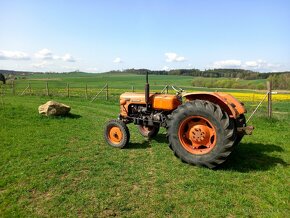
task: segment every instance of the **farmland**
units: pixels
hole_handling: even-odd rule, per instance
[[[144,75],[117,73],[94,74],[84,73],[78,73],[58,74],[53,73],[49,74],[32,74],[21,79],[15,80],[15,94],[20,94],[30,85],[31,89],[26,91],[24,94],[40,95],[46,95],[46,83],[48,85],[51,95],[67,96],[67,85],[69,85],[70,91],[70,95],[72,96],[85,97],[85,89],[87,85],[89,99],[92,97],[106,84],[108,84],[110,91],[110,95],[117,100],[120,93],[127,91],[132,91],[133,86],[135,91],[143,91],[144,87]],[[215,85],[215,80],[223,81],[225,79],[215,79],[214,81],[210,78],[205,78],[188,76],[170,75],[162,76],[164,75],[150,75],[150,85],[152,91],[159,92],[167,85],[171,86],[172,85],[180,87],[184,89],[188,92],[193,91],[221,91],[228,92],[235,95],[243,100],[250,101],[248,100],[257,101],[262,99],[266,91],[264,90],[236,89],[222,88],[214,88],[198,87],[204,84],[214,82]],[[273,96],[274,100],[290,100],[290,95],[278,95]],[[11,81],[8,80],[8,85],[1,91],[10,94],[12,93]],[[259,87],[262,83],[265,87],[266,80],[258,79],[260,80],[252,80],[251,85],[255,84]],[[247,80],[242,80],[241,84],[247,83]],[[172,94],[175,91],[169,90]]]
[[[117,98],[122,91],[130,91],[133,84],[136,90],[142,90],[145,76],[135,75],[86,75],[82,74],[66,75],[32,75],[17,82],[16,95],[12,95],[9,86],[5,88],[5,94],[0,97],[1,140],[0,145],[0,217],[24,217],[62,217],[66,216],[95,217],[119,216],[124,217],[202,217],[237,217],[241,216],[266,217],[286,217],[289,212],[289,167],[290,155],[289,151],[290,101],[289,95],[274,95],[273,119],[267,119],[264,104],[250,122],[256,128],[253,135],[245,137],[227,162],[221,169],[213,170],[191,166],[183,163],[177,159],[167,145],[165,130],[161,130],[157,137],[149,141],[139,135],[135,126],[129,125],[131,136],[130,145],[125,149],[120,150],[109,147],[102,138],[104,123],[118,115],[119,108]],[[70,117],[50,118],[39,116],[36,107],[52,98],[72,106],[72,113]],[[191,87],[193,77],[167,76],[154,76],[150,77],[152,89],[160,91],[167,84],[177,85],[191,91],[208,89]],[[248,90],[226,90],[245,102],[247,108],[251,111],[265,94]],[[84,86],[87,82],[90,89],[90,98],[107,83],[112,87],[109,101],[105,101],[102,96],[94,102],[79,96],[84,96]],[[52,92],[64,89],[55,96],[45,96],[44,85],[47,80]],[[32,87],[32,94],[19,96],[29,82]],[[67,82],[72,89],[72,98],[65,97]],[[43,95],[37,95],[41,90]]]

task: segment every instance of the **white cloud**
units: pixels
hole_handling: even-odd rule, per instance
[[[164,54],[166,57],[166,62],[181,62],[186,61],[186,58],[182,56],[180,56],[173,52],[169,52]]]
[[[60,68],[64,69],[62,70],[66,72],[79,71],[79,67],[75,66],[60,66]]]
[[[217,61],[213,63],[210,67],[211,68],[235,68],[246,69],[250,70],[267,72],[270,71],[270,72],[281,71],[281,65],[279,64],[273,64],[261,59],[257,59],[259,60],[251,60],[243,62],[244,61],[238,60],[227,60]]]
[[[242,62],[239,60],[221,60],[223,61],[218,61],[214,62],[212,68],[240,68],[242,66]]]
[[[69,54],[65,54],[62,58],[63,61],[70,62],[75,62],[75,59]]]
[[[172,69],[170,67],[166,66],[165,66],[160,70],[169,71]]]
[[[30,59],[29,55],[23,52],[19,51],[10,51],[0,50],[0,60],[28,60]]]
[[[55,55],[50,50],[46,48],[45,48],[41,50],[39,50],[39,51],[35,53],[35,57],[43,60],[62,60],[66,62],[73,62],[77,61],[73,58],[73,56],[69,54],[68,53],[63,56]]]
[[[52,60],[56,58],[57,58],[59,57],[55,57],[52,52],[48,49],[45,48],[35,53],[35,57],[40,59],[47,60]]]
[[[88,67],[90,68],[85,68],[84,70],[85,72],[96,73],[101,71],[97,68],[95,67]]]
[[[47,61],[43,61],[39,63],[36,63],[32,64],[32,67],[37,68],[43,68],[49,65]]]
[[[245,64],[245,66],[250,67],[257,67],[258,66],[258,62],[256,61],[246,61]]]
[[[115,63],[123,63],[122,59],[119,57],[116,58],[112,61]]]
[[[260,59],[253,61],[246,61],[244,65],[245,68],[256,70],[265,70],[274,71],[279,70],[277,69],[281,67],[281,65],[280,64],[276,64],[268,63],[267,61]]]

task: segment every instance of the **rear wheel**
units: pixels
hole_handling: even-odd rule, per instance
[[[145,137],[152,138],[154,137],[158,134],[159,130],[159,126],[148,126],[138,125],[138,129],[141,135]]]
[[[170,146],[174,152],[174,154],[186,163],[213,168],[223,163],[230,154],[233,148],[236,136],[234,133],[235,130],[233,121],[229,119],[227,113],[223,112],[219,106],[208,101],[197,100],[188,102],[178,107],[173,113],[168,122],[168,133],[167,131]]]
[[[128,128],[124,122],[120,120],[111,120],[106,124],[104,132],[104,138],[107,142],[110,145],[117,148],[122,148],[128,144],[130,138],[130,134]]]

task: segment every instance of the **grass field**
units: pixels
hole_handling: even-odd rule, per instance
[[[271,121],[262,114],[257,114],[250,123],[256,127],[253,136],[246,136],[225,165],[219,170],[212,170],[190,166],[179,161],[168,147],[164,129],[154,140],[147,141],[138,134],[135,126],[130,125],[131,137],[129,146],[125,149],[120,150],[109,147],[102,138],[104,122],[117,116],[119,109],[116,101],[112,99],[108,102],[100,100],[93,103],[81,98],[67,98],[55,97],[54,99],[72,106],[72,116],[60,118],[49,118],[38,115],[37,107],[51,98],[43,96],[8,96],[0,96],[0,118],[1,122],[0,137],[0,217],[108,217],[112,216],[125,217],[287,217],[289,213],[289,163],[290,157],[289,148],[290,104],[288,100],[276,102],[274,106],[274,117]]]
[[[16,80],[15,85],[20,89],[19,92],[23,90],[30,82],[32,89],[37,90],[45,89],[45,87],[47,81],[51,89],[56,88],[61,88],[66,89],[67,83],[68,83],[75,88],[84,89],[86,83],[89,88],[95,88],[95,89],[103,87],[107,83],[115,89],[131,89],[132,86],[134,86],[136,90],[142,90],[144,87],[145,76],[143,75],[118,73],[110,74],[111,73],[100,74],[77,73],[72,73],[68,74],[33,74],[25,77],[25,78]],[[162,89],[166,85],[173,85],[196,90],[213,90],[215,89],[198,88],[192,86],[194,80],[201,80],[210,81],[210,78],[200,78],[189,76],[169,75],[165,76],[161,75],[150,75],[150,85],[156,90]],[[261,83],[266,83],[266,80],[254,80],[249,82],[260,84]],[[250,81],[245,80],[244,83],[248,82]]]

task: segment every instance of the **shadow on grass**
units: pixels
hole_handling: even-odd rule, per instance
[[[43,118],[56,119],[67,119],[65,118],[74,119],[78,119],[82,117],[81,115],[70,113],[66,114],[68,115],[53,116],[47,116],[41,115],[39,116]]]
[[[78,119],[82,117],[81,115],[70,113],[69,113],[65,116],[63,117],[74,119]]]
[[[168,144],[168,140],[166,139],[166,135],[164,134],[158,134],[158,135],[151,139],[148,139],[144,138],[144,140],[140,143],[129,143],[128,146],[125,147],[125,149],[146,149],[151,147],[151,143],[155,141],[159,143],[164,143]]]
[[[166,134],[159,134],[156,136],[152,139],[150,139],[159,143],[164,143],[168,144],[168,141],[166,137]]]
[[[277,165],[288,166],[288,165],[284,160],[277,156],[272,155],[269,153],[279,153],[284,152],[283,148],[277,145],[270,144],[254,143],[240,143],[234,150],[230,156],[225,163],[218,167],[218,170],[229,170],[241,172],[260,171],[265,171]],[[144,140],[143,142],[139,143],[129,143],[126,149],[146,149],[151,147],[150,142],[155,141],[159,143],[163,143],[168,144],[168,141],[165,134],[159,134],[152,139],[148,140]]]
[[[269,155],[269,153],[278,152],[285,152],[280,146],[276,145],[269,144],[253,143],[240,143],[234,150],[228,159],[225,164],[224,164],[218,169],[227,170],[231,170],[240,172],[261,171],[265,171],[277,165],[287,166],[288,165],[284,160],[277,156]]]
[[[139,143],[130,143],[125,147],[123,148],[126,149],[146,149],[151,147],[150,142],[149,140],[144,140],[143,142]]]

